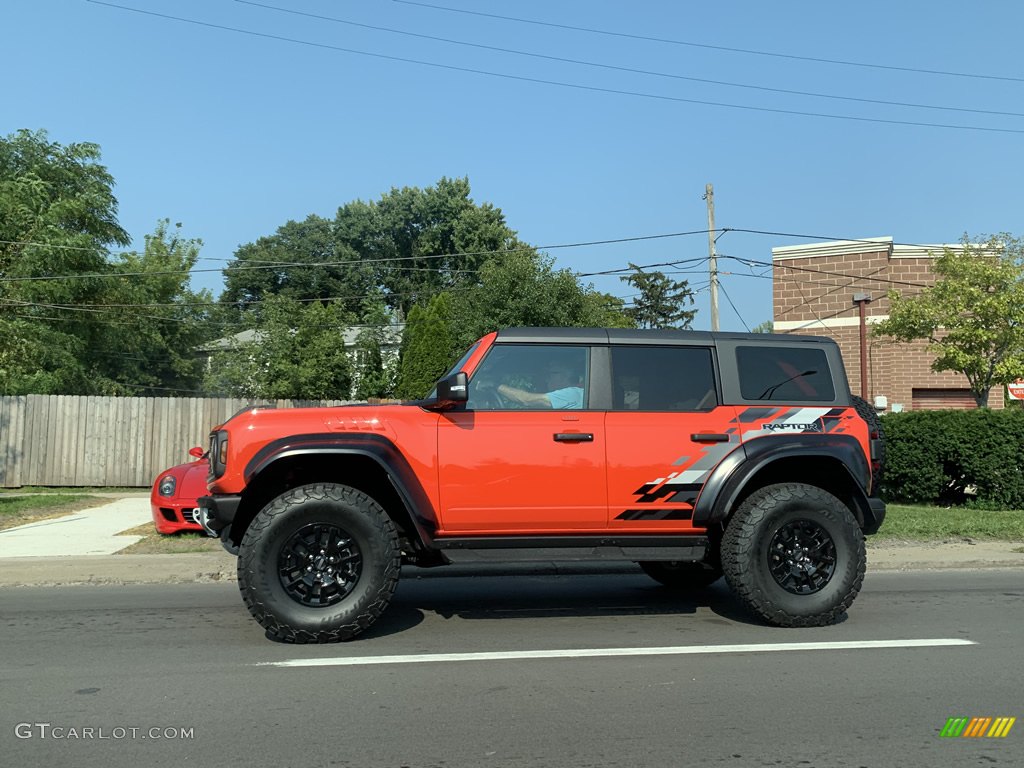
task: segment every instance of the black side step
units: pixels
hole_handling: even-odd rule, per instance
[[[704,559],[709,541],[706,535],[688,536],[543,536],[446,537],[435,539],[434,543],[452,563],[497,562],[542,562],[557,561],[576,562],[599,561],[673,561],[696,562]]]

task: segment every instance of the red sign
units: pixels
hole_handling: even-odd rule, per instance
[[[1024,379],[1019,379],[1012,383],[1007,385],[1009,397],[1015,400],[1024,400]]]

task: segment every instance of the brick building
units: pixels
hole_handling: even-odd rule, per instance
[[[868,294],[872,300],[867,306],[867,399],[886,410],[915,410],[941,408],[975,408],[965,375],[952,372],[934,373],[930,367],[935,357],[928,351],[926,341],[903,344],[872,335],[870,325],[888,317],[889,303],[886,293],[892,288],[910,296],[936,281],[931,269],[932,258],[947,247],[958,249],[959,245],[911,246],[894,244],[891,237],[852,241],[839,241],[773,248],[773,324],[775,332],[802,333],[835,337],[841,348],[853,392],[861,393],[859,307],[854,301],[855,294]],[[991,391],[989,407],[1003,408],[1001,388]]]

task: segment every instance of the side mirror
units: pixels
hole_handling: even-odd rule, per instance
[[[438,381],[435,388],[436,396],[429,406],[432,409],[444,409],[468,401],[468,376],[463,372],[458,372]]]
[[[203,448],[199,447],[192,447],[188,452],[189,455],[197,459],[202,458],[205,452]]]

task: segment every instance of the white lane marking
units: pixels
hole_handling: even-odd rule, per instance
[[[974,641],[948,638],[926,639],[816,642],[652,647],[539,650],[460,653],[317,658],[297,659],[258,663],[257,666],[300,667],[343,666],[451,662],[520,660],[529,659],[617,657],[636,656],[752,653],[792,651],[910,648],[977,645]]]

